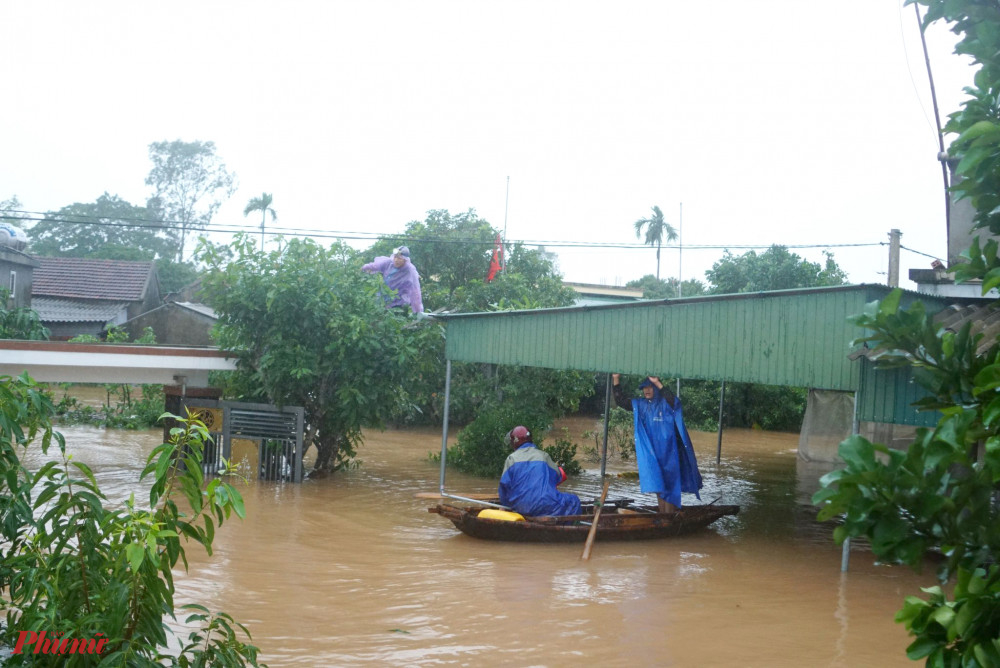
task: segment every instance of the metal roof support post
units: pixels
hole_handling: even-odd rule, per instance
[[[439,491],[443,497],[445,494],[445,476],[446,464],[450,398],[451,368],[451,360],[446,358],[446,372],[443,415],[443,425],[440,474]]]
[[[447,494],[445,491],[445,480],[449,415],[451,372],[451,360],[446,358],[446,372],[443,417],[441,464],[439,488],[439,493],[442,498],[454,499],[506,510],[511,510],[506,506],[496,504],[482,500],[472,499],[458,495]]]
[[[722,438],[723,430],[723,418],[724,408],[725,386],[725,381],[724,378],[721,382],[719,405],[718,428],[717,457],[717,466],[721,461]]]
[[[295,435],[295,451],[296,455],[295,460],[294,478],[295,482],[301,483],[303,478],[303,458],[304,454],[303,447],[304,415],[304,408],[298,408],[295,412],[296,416]]]
[[[606,391],[605,400],[604,423],[600,474],[601,472],[601,479],[604,480],[606,465],[608,437],[610,408],[612,392],[612,384],[611,373],[606,373]]]
[[[858,392],[855,392],[854,397],[852,428],[852,435],[857,436],[860,432],[860,422],[858,408]],[[849,566],[850,544],[850,535],[844,539],[842,550],[841,572],[847,572]]]

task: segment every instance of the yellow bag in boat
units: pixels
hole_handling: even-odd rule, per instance
[[[524,521],[524,517],[516,512],[506,511],[498,509],[488,508],[480,511],[478,517],[482,519],[488,519],[504,521]]]

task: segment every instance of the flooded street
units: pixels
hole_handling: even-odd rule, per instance
[[[460,534],[449,521],[426,511],[434,503],[414,498],[414,493],[438,491],[439,468],[427,455],[441,451],[439,430],[368,432],[357,469],[300,485],[256,482],[240,488],[246,500],[247,520],[229,522],[216,535],[215,556],[208,558],[190,546],[191,572],[177,575],[177,603],[197,602],[229,613],[248,627],[270,666],[455,665],[565,666],[586,662],[610,666],[908,666],[905,631],[892,621],[904,598],[934,583],[931,569],[918,576],[907,568],[876,566],[870,553],[856,548],[847,575],[840,572],[841,550],[830,540],[831,527],[816,525],[806,501],[814,488],[813,476],[796,460],[797,435],[734,430],[725,433],[721,465],[715,463],[716,434],[693,433],[705,485],[702,500],[741,505],[743,511],[691,536],[644,542],[596,542],[590,561],[580,561],[581,545],[536,545],[480,541]],[[136,483],[147,453],[160,442],[160,432],[128,432],[64,426],[68,449],[95,469],[104,490],[112,500],[146,493]],[[587,473],[562,485],[588,500],[600,495],[597,464],[586,463]],[[446,487],[451,492],[495,492],[495,482],[449,472]],[[608,498],[630,497],[648,503],[635,481],[615,477]],[[578,418],[563,422],[577,435],[595,422]]]

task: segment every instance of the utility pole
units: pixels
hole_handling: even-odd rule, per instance
[[[900,241],[901,233],[899,229],[891,229],[889,236],[890,239],[889,250],[888,280],[887,281],[888,286],[894,288],[899,286],[899,267]]]

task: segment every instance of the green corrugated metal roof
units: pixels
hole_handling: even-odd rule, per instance
[[[622,304],[516,311],[443,315],[447,325],[446,357],[452,360],[595,371],[603,371],[795,386],[859,392],[859,417],[863,420],[933,425],[934,415],[916,413],[909,405],[921,395],[907,373],[878,371],[849,359],[850,342],[862,335],[862,330],[846,321],[849,316],[861,313],[867,303],[884,298],[891,289],[880,285],[861,285],[698,297]],[[932,313],[958,300],[904,291],[903,305],[920,299]]]
[[[865,304],[889,294],[886,286],[862,285],[685,298],[614,305],[447,315],[447,357],[454,361],[481,362],[578,370],[660,374],[665,377],[697,378],[856,391],[859,384],[860,366],[848,359],[850,342],[861,335],[861,330],[846,319],[863,311]],[[919,298],[931,307],[946,305],[942,299],[910,292],[907,300]]]

